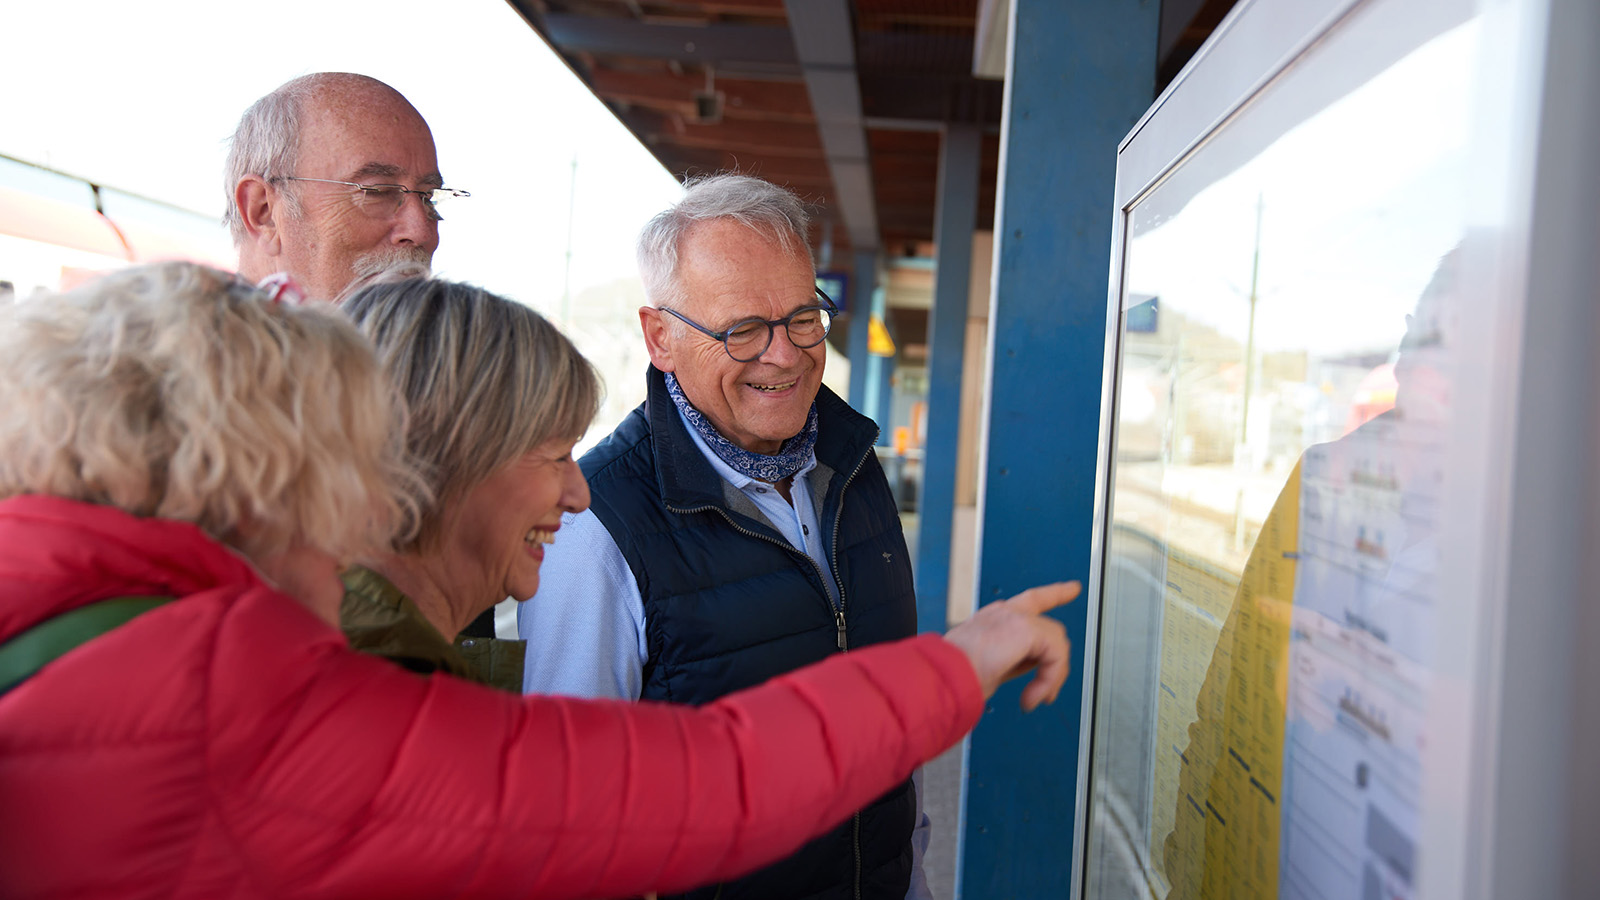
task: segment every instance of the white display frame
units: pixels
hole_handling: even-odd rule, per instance
[[[1590,150],[1600,145],[1600,69],[1588,40],[1600,33],[1600,5],[1586,0],[1483,0],[1471,6],[1495,23],[1493,118],[1520,136],[1496,164],[1518,173],[1494,217],[1494,244],[1480,268],[1493,276],[1471,293],[1467,351],[1484,363],[1460,382],[1455,444],[1468,449],[1456,469],[1476,487],[1443,532],[1439,590],[1460,605],[1439,636],[1453,648],[1437,670],[1444,684],[1433,705],[1442,729],[1467,737],[1466,746],[1430,761],[1424,790],[1433,812],[1420,842],[1420,897],[1580,896],[1600,879],[1600,856],[1586,847],[1595,835],[1600,776],[1584,765],[1600,744],[1600,704],[1586,704],[1577,686],[1600,675],[1600,662],[1586,662],[1579,650],[1584,639],[1600,640],[1600,585],[1600,400],[1600,372],[1588,347],[1599,347],[1600,180]],[[1073,856],[1072,897],[1084,894],[1100,613],[1107,551],[1128,214],[1141,199],[1285,70],[1368,0],[1242,0],[1118,148],[1091,574],[1086,597],[1091,606],[1082,656],[1085,671]]]

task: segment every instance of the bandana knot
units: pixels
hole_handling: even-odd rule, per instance
[[[716,455],[731,468],[747,477],[769,483],[775,483],[791,477],[801,469],[812,456],[818,431],[816,402],[811,405],[805,425],[799,433],[785,440],[776,455],[768,455],[751,452],[739,447],[720,434],[707,418],[688,401],[674,375],[670,373],[664,373],[667,390],[678,410]]]

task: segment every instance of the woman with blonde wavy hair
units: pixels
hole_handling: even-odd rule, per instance
[[[255,561],[270,578],[316,588],[300,595],[324,618],[333,622],[338,601],[323,578],[310,578],[303,565],[313,552],[335,560],[349,557],[392,534],[426,498],[393,427],[404,406],[359,334],[332,309],[263,304],[255,291],[222,272],[176,264],[124,271],[81,291],[18,307],[0,339],[0,395],[0,496],[35,494],[105,505],[139,517],[185,521]],[[61,506],[36,497],[30,504],[53,509]],[[21,612],[8,606],[0,617]]]
[[[1011,673],[1038,666],[1024,705],[1050,700],[1067,674],[1063,629],[1038,614],[1072,596],[1069,586],[1044,587],[989,606],[944,638],[930,635],[850,653],[699,708],[513,696],[452,677],[422,678],[350,649],[333,624],[341,594],[338,560],[409,540],[400,523],[415,521],[420,489],[399,448],[400,408],[367,342],[331,308],[283,306],[221,272],[177,262],[128,270],[0,313],[0,679],[0,897],[611,897],[678,889],[736,875],[790,852],[951,744],[976,722],[984,700]]]

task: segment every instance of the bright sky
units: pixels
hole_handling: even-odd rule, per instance
[[[73,3],[6,3],[0,10],[0,85],[0,153],[220,217],[224,144],[247,105],[290,78],[319,70],[355,71],[379,78],[405,94],[432,126],[446,182],[474,193],[469,200],[451,201],[434,266],[445,277],[474,282],[552,314],[559,310],[565,278],[571,208],[571,291],[633,275],[632,240],[642,223],[677,197],[676,184],[503,0],[346,2],[279,0],[266,4],[203,0],[86,0]]]
[[[1463,239],[1471,200],[1464,192],[1476,101],[1473,73],[1481,58],[1481,30],[1474,20],[1434,38],[1353,91],[1281,135],[1269,119],[1260,137],[1261,153],[1197,193],[1179,215],[1133,237],[1132,292],[1162,297],[1163,304],[1245,341],[1258,200],[1263,205],[1256,341],[1262,351],[1306,350],[1317,356],[1394,350],[1405,330],[1405,319],[1442,256]],[[1272,88],[1298,98],[1315,94],[1318,74],[1315,56]],[[1253,109],[1247,109],[1230,127],[1250,131],[1258,128]]]

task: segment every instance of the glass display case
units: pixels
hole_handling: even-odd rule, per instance
[[[1083,898],[1399,898],[1473,895],[1495,855],[1489,783],[1505,755],[1495,750],[1496,688],[1507,660],[1495,625],[1506,615],[1507,532],[1519,443],[1535,439],[1519,418],[1532,295],[1528,291],[1539,152],[1581,137],[1552,122],[1546,68],[1550,4],[1459,0],[1277,3],[1243,2],[1120,148],[1107,373],[1087,705],[1092,709],[1075,880]],[[1567,421],[1593,421],[1592,405],[1567,409]],[[1534,528],[1564,528],[1533,511]]]

